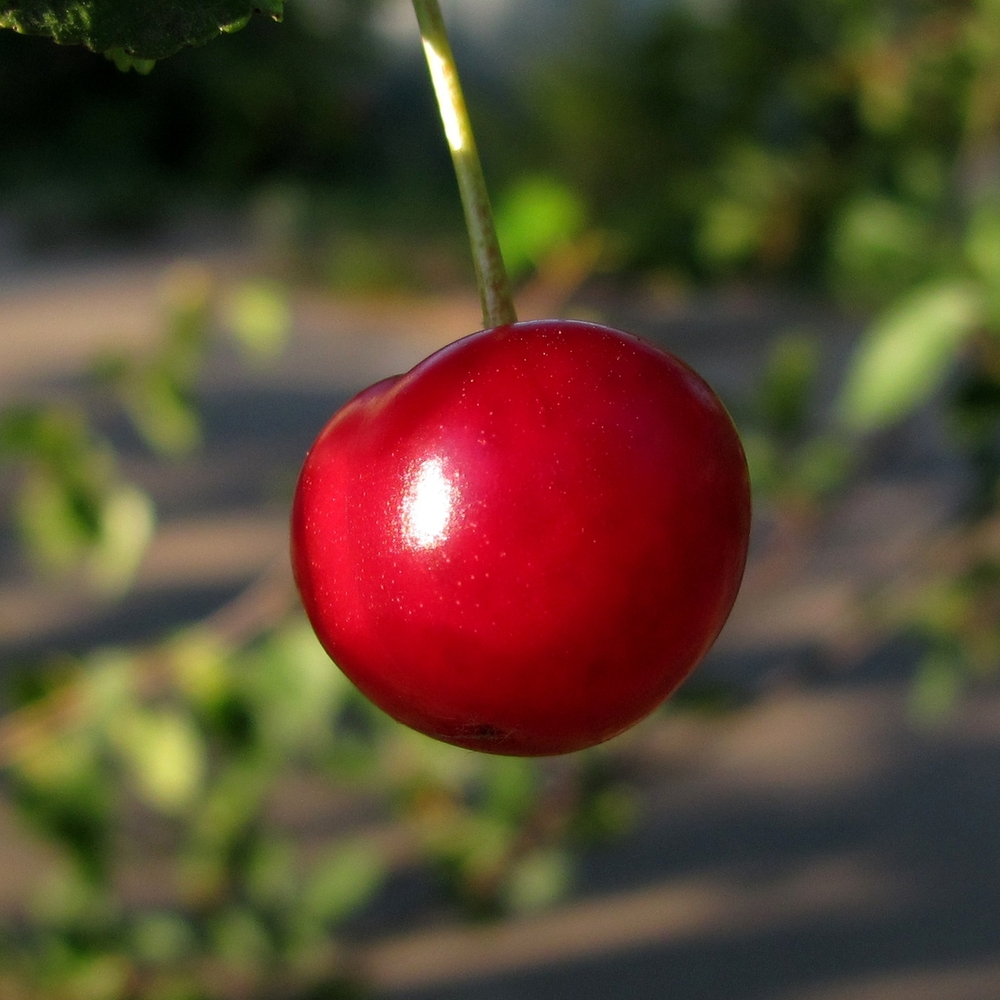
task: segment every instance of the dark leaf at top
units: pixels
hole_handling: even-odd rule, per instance
[[[281,19],[284,0],[0,0],[0,26],[28,34],[49,36],[61,44],[79,44],[108,55],[124,68],[148,69],[153,61],[170,55],[183,47],[204,44],[222,32],[230,32],[243,27],[254,13],[265,13],[276,19]]]

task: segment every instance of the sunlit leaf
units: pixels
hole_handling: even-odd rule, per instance
[[[64,733],[52,734],[42,731],[37,738],[21,755],[17,763],[17,773],[41,792],[52,796],[65,798],[74,796],[78,788],[86,789],[92,782],[97,760],[97,748],[90,733],[76,731]]]
[[[350,684],[340,670],[333,664],[304,619],[297,619],[273,635],[248,659],[255,669],[245,678],[259,712],[259,720],[263,733],[277,745],[287,750],[308,745],[331,730],[334,714],[342,698],[350,689]]]
[[[876,133],[890,133],[899,128],[905,119],[910,100],[909,85],[910,64],[900,50],[889,45],[875,43],[869,50],[858,54],[856,67],[860,94],[860,111],[867,126]]]
[[[397,724],[393,724],[390,731],[392,738],[388,743],[384,766],[392,778],[402,784],[415,780],[417,784],[433,783],[451,792],[459,793],[467,782],[479,774],[483,765],[476,753],[454,747]]]
[[[940,197],[947,182],[946,166],[937,151],[926,149],[917,149],[901,156],[898,166],[899,181],[905,191],[915,198],[929,203]]]
[[[306,910],[317,919],[327,922],[336,922],[343,919],[370,899],[385,877],[385,866],[378,853],[369,845],[361,841],[339,845],[326,855],[309,873],[303,905]]]
[[[40,406],[14,406],[0,413],[0,450],[12,458],[27,459],[36,465],[43,465],[59,476],[81,480],[98,478],[109,471],[112,463],[108,450],[90,430],[82,413],[70,407]]]
[[[172,265],[165,274],[161,286],[162,299],[173,325],[182,319],[196,326],[200,325],[210,305],[214,282],[213,275],[208,266],[196,260],[182,260]]]
[[[755,497],[769,494],[776,488],[780,473],[779,452],[770,435],[749,429],[741,431],[741,438],[748,465],[752,490]]]
[[[64,570],[76,563],[99,538],[99,499],[80,488],[73,482],[53,474],[48,470],[38,470],[25,481],[19,500],[17,511],[20,527],[31,552],[45,567],[56,570]]]
[[[1000,328],[1000,203],[991,200],[977,206],[970,219],[966,230],[964,250],[967,259],[983,282],[986,309],[994,329]]]
[[[147,494],[132,486],[122,486],[114,491],[105,501],[102,508],[100,538],[89,559],[89,567],[96,583],[106,591],[120,593],[131,583],[152,538],[155,526],[155,510]]]
[[[490,885],[503,868],[514,847],[517,835],[517,828],[511,824],[480,813],[471,813],[461,818],[441,825],[427,843],[441,857],[454,863],[468,887],[474,890],[481,885]]]
[[[20,812],[50,843],[57,845],[74,864],[78,876],[90,882],[101,881],[106,875],[109,856],[112,790],[101,771],[99,749],[91,733],[79,731],[54,734],[43,731],[36,738],[34,745],[22,752],[12,773],[13,780],[9,785]]]
[[[0,415],[0,448],[5,454],[22,458],[36,450],[40,428],[44,420],[43,411],[40,407],[26,406],[19,406],[6,409]]]
[[[201,437],[200,419],[197,412],[169,372],[157,367],[146,372],[129,385],[124,398],[128,413],[139,433],[154,450],[168,456],[179,456],[187,453],[199,444]]]
[[[24,469],[16,510],[19,524],[31,553],[47,568],[64,571],[82,565],[88,570],[92,581],[106,591],[122,591],[131,581],[153,532],[154,518],[151,501],[143,492],[119,481],[112,446],[92,433],[81,415],[69,410],[39,407],[9,410],[0,417],[0,450],[23,463]]]
[[[67,976],[64,985],[65,995],[72,997],[76,1000],[127,1000],[132,972],[131,964],[126,956],[109,952],[101,954],[80,956],[75,963],[71,974]]]
[[[847,376],[839,403],[841,417],[850,429],[865,431],[891,423],[928,398],[941,383],[959,347],[974,330],[981,319],[980,301],[975,288],[967,283],[952,282],[925,287],[912,294],[874,325],[860,345]]]
[[[213,278],[207,269],[195,262],[175,266],[168,274],[164,282],[163,291],[167,314],[166,333],[160,350],[152,367],[158,370],[179,389],[190,390],[197,381],[206,360],[211,332]]]
[[[134,697],[134,680],[137,668],[136,657],[121,647],[109,647],[96,651],[87,657],[86,668],[76,681],[82,703],[84,718],[99,727],[113,721],[130,706]]]
[[[168,653],[180,690],[197,705],[204,707],[218,702],[226,692],[228,685],[228,675],[224,649],[218,639],[207,629],[191,629],[179,635],[169,644]]]
[[[140,794],[153,806],[165,812],[175,812],[189,804],[202,785],[206,767],[205,748],[197,731],[187,717],[171,710],[136,710],[124,716],[115,727],[114,735],[131,768]]]
[[[287,296],[279,286],[261,282],[251,282],[236,287],[228,296],[223,306],[223,320],[239,344],[253,357],[264,359],[272,357],[282,350],[287,342],[291,329],[292,317]]]
[[[78,44],[109,55],[121,66],[132,65],[141,70],[149,69],[146,61],[165,58],[183,47],[204,44],[222,32],[236,30],[245,25],[254,12],[265,13],[276,19],[281,19],[284,0],[110,0],[0,0],[0,27],[11,28],[21,33],[47,36],[62,44]]]
[[[511,274],[516,277],[535,265],[561,244],[567,243],[580,234],[586,218],[586,209],[580,197],[566,185],[550,177],[532,176],[521,180],[512,187],[499,202],[497,213],[497,231],[506,265]]]
[[[368,230],[339,230],[324,260],[323,272],[330,288],[341,294],[369,296],[395,292],[419,282],[418,274],[414,270],[413,252],[396,245],[382,234]]]

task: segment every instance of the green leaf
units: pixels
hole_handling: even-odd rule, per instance
[[[302,906],[314,919],[329,923],[335,923],[345,918],[369,900],[385,879],[385,867],[377,851],[371,845],[358,841],[338,845],[325,856],[311,872]]]
[[[90,554],[89,569],[94,582],[107,593],[123,593],[131,583],[153,536],[155,525],[155,510],[148,495],[134,487],[123,485],[110,492],[102,504],[100,537]]]
[[[255,706],[260,734],[276,750],[279,746],[285,754],[319,745],[328,737],[334,716],[350,686],[346,678],[332,663],[306,622],[297,619],[287,627],[275,633],[251,656],[247,657],[244,679]]]
[[[188,717],[172,710],[137,710],[124,714],[114,727],[113,738],[129,763],[140,794],[148,803],[166,813],[178,812],[191,802],[202,786],[207,763],[202,739]]]
[[[275,356],[284,347],[291,331],[292,317],[287,296],[280,287],[264,282],[250,282],[235,288],[228,297],[224,306],[224,320],[233,336],[252,358],[265,359]]]
[[[496,225],[505,263],[511,274],[518,277],[542,260],[559,246],[567,243],[579,235],[585,224],[586,209],[580,197],[571,189],[553,178],[538,176],[521,179],[505,195],[498,208]]]
[[[31,553],[43,567],[55,571],[66,571],[79,562],[91,548],[100,541],[100,500],[66,478],[51,474],[50,470],[40,470],[25,481],[17,505],[18,524]]]
[[[981,303],[976,288],[968,283],[952,282],[923,287],[912,294],[875,324],[857,350],[838,404],[843,422],[852,430],[865,431],[886,425],[901,417],[928,398],[941,382],[957,350],[981,320]]]
[[[136,375],[123,390],[123,403],[134,426],[145,442],[156,452],[171,457],[180,457],[190,452],[201,443],[201,428],[198,412],[192,404],[185,389],[163,368],[154,367]]]
[[[216,708],[229,692],[229,682],[225,647],[217,636],[210,630],[196,627],[176,635],[167,648],[173,674],[176,678],[178,687],[183,696],[199,709]]]
[[[48,36],[60,44],[78,44],[108,55],[122,68],[133,68],[147,73],[152,61],[171,55],[183,47],[205,44],[222,32],[232,31],[244,26],[253,13],[264,13],[279,21],[283,11],[283,0],[0,0],[0,27],[10,28],[21,33]]]

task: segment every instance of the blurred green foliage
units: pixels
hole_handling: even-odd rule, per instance
[[[816,403],[823,347],[801,330],[780,339],[740,417],[758,501],[808,519],[846,485],[870,438],[932,401],[942,402],[955,450],[971,470],[968,508],[921,567],[880,597],[884,627],[915,632],[927,650],[910,698],[920,719],[939,716],[971,679],[995,672],[1000,652],[1000,292],[1000,6],[993,0],[782,0],[668,4],[621,31],[612,3],[592,5],[575,41],[530,62],[503,85],[472,72],[470,97],[497,197],[500,234],[515,274],[570,290],[596,266],[696,282],[788,283],[874,315],[828,415]],[[397,871],[422,865],[461,912],[480,918],[547,905],[569,885],[576,846],[627,825],[633,805],[607,750],[551,766],[457,752],[399,729],[366,705],[330,666],[300,617],[248,593],[239,631],[225,614],[149,648],[101,650],[61,661],[57,679],[30,678],[0,732],[5,788],[57,859],[18,922],[0,932],[0,995],[82,998],[346,995],[350,969],[335,944]],[[420,67],[391,62],[373,27],[375,4],[356,0],[319,15],[311,5],[292,5],[281,29],[260,21],[209,49],[180,53],[140,80],[91,57],[0,32],[0,85],[20,99],[0,102],[0,206],[41,247],[97,226],[111,233],[165,225],[177,212],[253,208],[264,248],[293,276],[356,292],[463,279],[451,253],[465,253],[449,167]],[[0,459],[17,486],[16,515],[27,544],[47,568],[82,572],[106,588],[126,588],[155,527],[151,501],[125,480],[111,445],[94,430],[85,406],[8,408],[0,416]],[[263,281],[219,291],[198,270],[175,274],[161,344],[150,356],[101,358],[95,372],[153,454],[165,461],[199,446],[198,379],[213,334],[225,327],[258,365],[282,348],[290,317],[281,288]],[[287,783],[306,777],[369,802],[372,824],[326,837],[320,851],[306,851],[275,805]],[[152,905],[132,905],[119,889],[127,866],[150,861],[125,849],[136,828],[157,851],[167,887]]]
[[[57,571],[80,565],[94,583],[109,591],[126,588],[151,536],[154,521],[151,502],[141,491],[124,481],[118,470],[113,449],[88,426],[83,414],[69,407],[19,406],[0,413],[0,460],[16,464],[20,471],[15,515],[24,538],[42,566]]]
[[[872,327],[855,358],[842,392],[841,409],[844,422],[853,429],[866,430],[887,425],[907,414],[931,395],[945,379],[959,349],[981,326],[982,318],[978,289],[968,283],[952,281],[922,286],[903,298]]]
[[[496,212],[496,225],[505,264],[513,280],[517,281],[560,247],[578,237],[584,229],[586,210],[579,197],[572,189],[549,177],[539,175],[524,177],[506,190]]]
[[[814,336],[803,330],[786,334],[773,345],[768,362],[752,395],[737,412],[754,494],[758,501],[792,520],[809,520],[815,517],[819,508],[845,485],[856,459],[851,441],[839,430],[824,427],[815,403],[815,391],[820,362],[820,349]]]

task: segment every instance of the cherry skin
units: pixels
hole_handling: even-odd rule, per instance
[[[579,750],[614,737],[652,711],[683,681],[713,643],[735,600],[745,564],[750,522],[750,494],[745,456],[730,417],[708,385],[681,361],[623,332],[576,321],[521,322],[476,333],[443,348],[403,375],[381,381],[352,398],[326,425],[307,456],[297,487],[292,514],[292,567],[307,614],[325,650],[365,695],[396,719],[435,738],[467,748],[512,755],[549,755]]]

